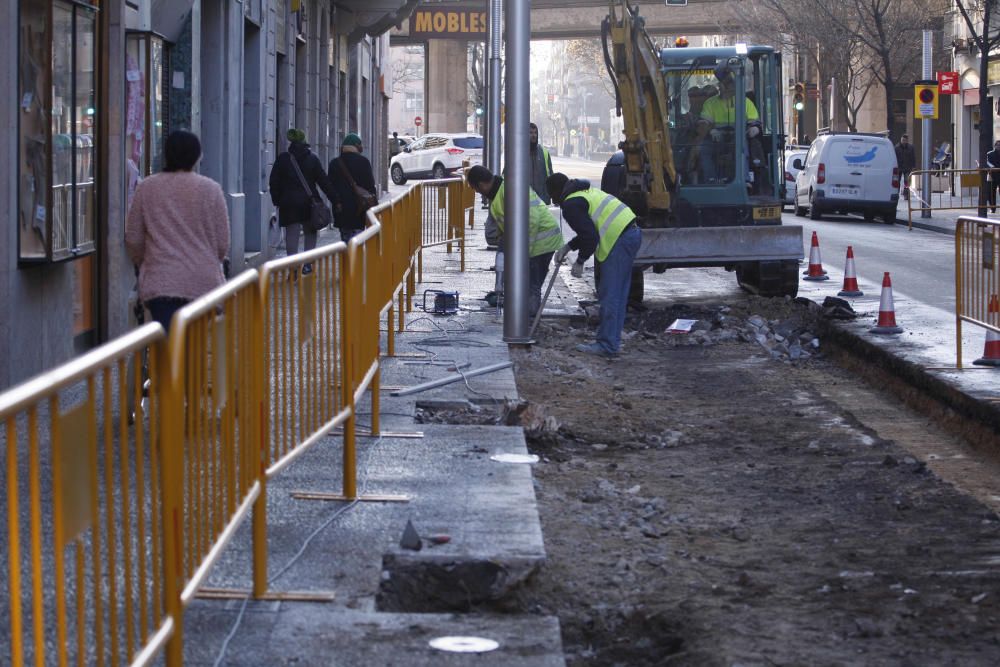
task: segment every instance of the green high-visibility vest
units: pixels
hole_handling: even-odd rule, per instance
[[[564,201],[574,197],[584,198],[588,204],[589,215],[595,224],[599,237],[599,243],[595,254],[597,261],[604,261],[610,252],[618,238],[624,230],[636,217],[634,213],[625,203],[613,196],[595,188],[575,192],[567,196]]]
[[[535,257],[550,252],[554,252],[560,248],[564,242],[558,223],[546,205],[533,190],[529,188],[530,195],[529,202],[529,257]],[[504,202],[505,182],[502,182],[490,205],[490,211],[502,234],[504,229]]]

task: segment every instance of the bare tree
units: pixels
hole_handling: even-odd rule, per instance
[[[979,116],[980,120],[979,143],[979,165],[986,165],[986,153],[992,148],[992,119],[993,115],[988,94],[988,69],[989,55],[994,48],[1000,46],[1000,31],[995,24],[1000,20],[1000,0],[955,0],[956,6],[979,53],[980,61],[979,94]],[[986,192],[985,174],[984,173],[981,192]],[[980,215],[985,215],[985,204],[980,210]]]
[[[401,56],[398,53],[392,60],[391,68],[390,72],[391,76],[391,84],[393,93],[402,93],[407,89],[410,82],[423,81],[425,71],[423,57],[416,59],[407,58],[405,52]]]
[[[920,73],[918,69],[921,45],[920,32],[929,27],[944,14],[944,3],[939,0],[847,0],[845,4],[851,16],[847,21],[840,12],[833,11],[824,3],[815,3],[816,11],[834,21],[844,33],[853,35],[868,53],[868,63],[872,77],[883,87],[885,94],[886,127],[891,138],[897,137],[892,102],[897,84],[917,78]]]
[[[816,83],[822,91],[824,84],[835,77],[838,82],[836,103],[850,130],[856,131],[859,112],[874,82],[858,37],[844,26],[850,22],[849,7],[841,3],[833,3],[829,10],[838,20],[817,13],[815,0],[750,0],[750,2],[734,3],[731,10],[740,26],[757,41],[768,43],[784,50],[793,50],[808,59],[817,75]],[[820,104],[821,125],[830,125],[829,105]]]

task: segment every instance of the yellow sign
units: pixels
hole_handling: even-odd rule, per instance
[[[780,219],[780,207],[753,207],[753,220]]]
[[[486,11],[462,10],[420,9],[415,11],[410,21],[410,35],[428,37],[456,37],[485,36],[487,23]]]
[[[938,86],[936,82],[934,83],[919,83],[914,86],[914,117],[918,119],[938,119]]]

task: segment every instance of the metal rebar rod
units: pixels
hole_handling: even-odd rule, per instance
[[[513,366],[513,362],[503,362],[487,366],[461,373],[458,373],[407,388],[391,392],[391,396],[405,396],[461,381],[469,378],[502,370]]]

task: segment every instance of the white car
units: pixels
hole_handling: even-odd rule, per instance
[[[787,147],[784,159],[784,173],[785,195],[783,200],[783,204],[794,207],[795,203],[796,189],[795,179],[800,170],[793,165],[797,159],[802,163],[807,153],[808,147]]]
[[[398,185],[405,183],[407,179],[421,177],[439,179],[445,178],[462,167],[463,162],[467,161],[472,165],[481,164],[484,144],[482,135],[470,133],[432,133],[416,138],[397,155],[390,160],[390,175],[393,182]]]
[[[892,142],[884,135],[855,133],[832,133],[819,135],[811,145],[804,160],[793,160],[793,166],[802,168],[796,178],[795,213],[803,216],[808,208],[811,220],[819,220],[824,213],[861,213],[868,222],[879,215],[887,225],[895,223],[899,197],[900,175]]]

